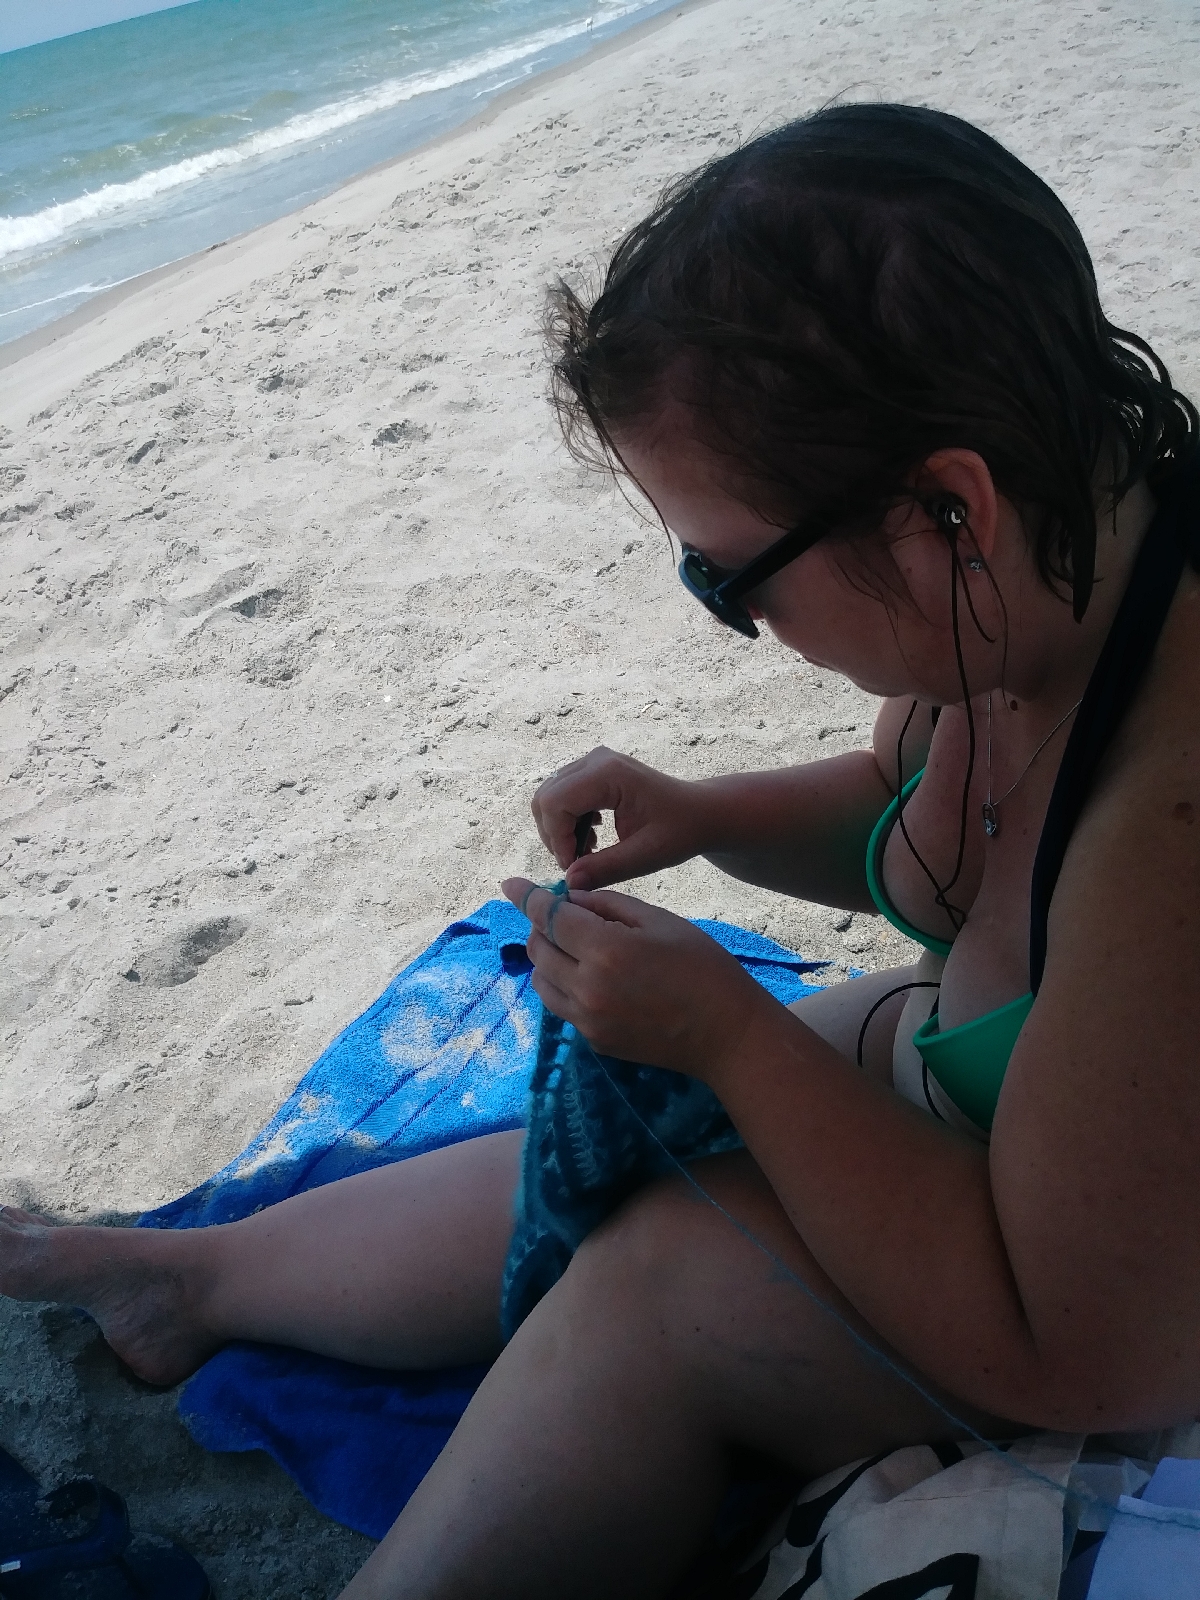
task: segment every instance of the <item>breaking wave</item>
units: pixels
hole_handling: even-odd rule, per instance
[[[55,204],[31,214],[0,216],[0,260],[50,245],[67,234],[103,222],[117,214],[194,183],[214,173],[289,152],[367,118],[427,94],[450,89],[490,75],[586,33],[591,27],[591,19],[582,19],[464,59],[443,69],[384,81],[373,88],[306,112],[230,145],[210,150]],[[642,3],[602,7],[606,23],[644,8]]]

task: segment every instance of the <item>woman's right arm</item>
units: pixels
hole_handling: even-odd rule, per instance
[[[864,869],[866,844],[877,819],[895,792],[897,742],[913,702],[885,701],[877,718],[873,748],[791,768],[688,782],[659,773],[632,758],[601,748],[561,770],[539,788],[532,806],[540,833],[575,889],[598,888],[663,869],[701,854],[735,878],[797,897],[852,910],[872,910]],[[613,811],[618,843],[575,859],[577,830],[582,819],[597,811]],[[933,728],[928,709],[921,707],[911,721],[904,742],[904,771],[911,774],[923,763]]]

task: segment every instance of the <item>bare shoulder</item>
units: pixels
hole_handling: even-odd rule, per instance
[[[1122,725],[1068,849],[1050,910],[1046,969],[1038,999],[1013,1053],[993,1133],[992,1170],[997,1209],[1015,1271],[1041,1309],[1046,1336],[1107,1377],[1114,1404],[1134,1391],[1154,1415],[1193,1414],[1200,1401],[1200,1350],[1192,1331],[1200,1322],[1200,1186],[1195,1179],[1200,1137],[1200,653],[1200,580],[1186,574],[1139,697]]]
[[[1050,911],[1046,984],[1048,996],[1083,983],[1088,994],[1112,979],[1118,961],[1129,979],[1106,999],[1117,1010],[1144,1011],[1143,999],[1168,992],[1172,972],[1196,973],[1200,941],[1200,579],[1187,572],[1138,698],[1117,732],[1066,854]],[[1188,983],[1189,995],[1174,994],[1173,1000],[1194,1003],[1200,1016],[1200,984]]]

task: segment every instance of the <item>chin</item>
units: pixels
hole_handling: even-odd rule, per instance
[[[780,641],[813,668],[834,673],[845,679],[864,692],[879,698],[900,698],[907,697],[928,700],[930,696],[927,688],[906,679],[902,681],[888,677],[874,677],[875,672],[880,670],[879,663],[869,666],[840,663],[820,657],[789,639],[784,631],[777,630],[767,619],[767,625]]]
[[[908,681],[899,681],[888,679],[875,679],[868,675],[860,675],[842,668],[832,667],[828,669],[838,673],[863,692],[879,699],[914,699],[922,702],[939,703],[950,703],[944,699],[930,693],[928,687]]]
[[[908,682],[900,683],[888,680],[878,680],[848,672],[842,672],[844,676],[859,689],[873,696],[884,699],[901,698],[915,698],[922,701],[928,698],[928,694],[922,687]]]
[[[845,679],[859,689],[875,697],[886,698],[916,697],[922,699],[927,698],[925,691],[909,682],[899,683],[889,680],[875,679],[870,673],[853,669],[806,655],[802,658],[814,667],[831,672]]]

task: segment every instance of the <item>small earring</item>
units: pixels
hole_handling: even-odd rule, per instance
[[[985,567],[984,560],[980,557],[969,558],[967,565],[972,572],[982,572]]]

